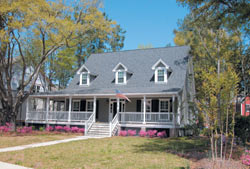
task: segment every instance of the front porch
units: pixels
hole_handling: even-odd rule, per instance
[[[179,97],[175,95],[159,95],[129,96],[131,102],[125,101],[127,100],[116,98],[114,96],[95,96],[91,97],[87,96],[56,96],[30,96],[27,102],[26,119],[26,123],[56,125],[84,125],[87,132],[95,122],[109,123],[111,133],[118,127],[155,128],[179,128],[181,121],[181,114]]]

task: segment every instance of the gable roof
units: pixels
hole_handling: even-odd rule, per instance
[[[85,66],[89,68],[90,71],[98,74],[98,76],[90,83],[89,87],[85,87],[79,86],[80,76],[79,74],[76,74],[67,88],[63,90],[51,93],[60,95],[67,94],[88,94],[92,95],[97,94],[99,95],[104,94],[114,94],[116,88],[122,92],[127,94],[140,93],[158,93],[179,92],[183,87],[185,82],[190,48],[187,46],[177,46],[175,47],[168,47],[160,48],[144,49],[130,50],[124,51],[94,54],[91,55],[85,64]],[[154,70],[152,70],[152,66],[160,59],[171,68],[172,72],[166,84],[155,84],[154,79]],[[126,66],[127,69],[133,71],[133,75],[129,79],[126,85],[119,85],[114,83],[115,75],[112,70],[117,66],[117,63],[121,63]]]
[[[163,59],[159,59],[152,67],[153,70],[155,70],[155,68],[160,64],[162,65],[167,69],[171,68],[163,61],[161,60]]]

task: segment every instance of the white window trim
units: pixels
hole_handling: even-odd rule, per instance
[[[249,106],[250,108],[250,104],[245,104],[245,112],[250,112],[250,110],[247,110],[247,106]]]
[[[127,84],[127,72],[124,70],[117,70],[115,73],[115,83],[118,84]],[[123,83],[119,83],[118,80],[118,73],[120,72],[124,72],[124,77],[123,75],[124,81]]]
[[[88,112],[92,112],[94,109],[94,100],[86,100],[86,106],[85,110]],[[88,103],[89,103],[92,102],[93,104],[92,111],[89,111],[88,108]]]
[[[72,100],[72,111],[80,111],[81,104],[80,100]],[[74,110],[74,102],[79,102],[79,110]]]
[[[168,114],[167,118],[162,118],[161,113],[170,113],[170,105],[171,107],[170,103],[170,99],[159,99],[159,119],[164,120],[169,120],[170,118],[170,114]],[[166,112],[161,112],[161,101],[168,101],[168,111]]]
[[[80,85],[85,86],[89,86],[90,82],[90,76],[88,72],[82,72],[80,75]],[[87,74],[87,84],[82,84],[82,76],[83,74]]]
[[[167,83],[167,77],[168,79],[167,74],[167,69],[164,67],[159,67],[155,69],[155,82],[158,83]],[[164,81],[158,81],[158,70],[164,70]]]

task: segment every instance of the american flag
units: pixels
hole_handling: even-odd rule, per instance
[[[121,93],[121,91],[117,90],[116,91],[116,97],[119,98],[128,100],[130,103],[131,101],[128,97]]]

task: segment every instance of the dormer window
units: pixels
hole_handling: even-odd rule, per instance
[[[81,73],[81,85],[89,85],[89,74],[87,73]]]
[[[168,71],[170,71],[171,70],[169,66],[163,61],[161,59],[159,60],[154,64],[152,68],[155,72],[155,77],[154,79],[156,83],[167,83],[168,75]]]
[[[115,83],[118,84],[126,84],[127,82],[127,74],[132,74],[130,73],[129,73],[127,68],[121,63],[118,63],[113,70],[114,73],[115,71]]]

